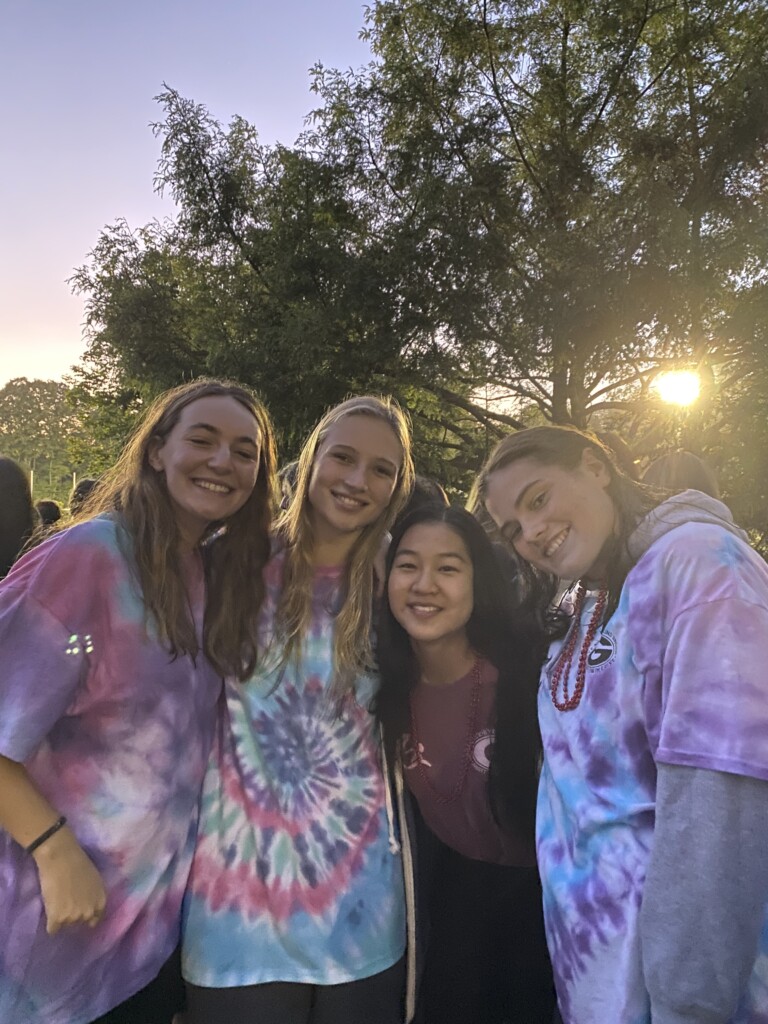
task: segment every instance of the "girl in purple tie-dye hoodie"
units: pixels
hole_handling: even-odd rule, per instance
[[[181,902],[193,852],[199,793],[213,735],[222,675],[250,673],[257,658],[255,623],[264,589],[260,579],[267,554],[274,457],[271,429],[264,409],[244,388],[202,380],[159,397],[90,507],[92,515],[37,547],[19,561],[0,587],[0,1018],[3,1024],[159,1024],[170,1019],[174,1007],[161,1007],[161,986],[151,984],[178,944]],[[215,525],[218,536],[203,548]]]
[[[573,582],[560,607],[568,629],[552,645],[541,678],[539,710],[544,751],[537,822],[537,848],[544,893],[545,920],[564,1024],[767,1024],[768,1010],[768,569],[735,527],[724,504],[690,490],[667,499],[623,477],[597,439],[569,428],[543,427],[521,431],[500,443],[481,475],[480,488],[488,512],[519,557],[524,571]]]

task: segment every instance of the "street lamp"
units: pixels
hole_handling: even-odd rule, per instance
[[[701,380],[699,374],[693,370],[669,370],[659,374],[654,378],[653,386],[661,400],[667,403],[683,407],[689,406],[699,397],[701,389]]]

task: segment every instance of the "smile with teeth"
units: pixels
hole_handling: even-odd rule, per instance
[[[335,499],[342,505],[355,510],[365,507],[365,502],[351,496],[338,492],[332,492]]]
[[[552,539],[544,549],[544,556],[548,558],[552,556],[560,547],[566,538],[569,532],[569,528],[565,528]]]
[[[233,489],[228,486],[211,481],[196,479],[194,481],[195,485],[203,489],[219,494],[228,494]]]
[[[438,606],[423,604],[409,604],[408,607],[415,615],[430,615],[438,612],[441,610]]]

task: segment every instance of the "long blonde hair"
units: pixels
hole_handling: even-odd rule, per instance
[[[195,400],[210,396],[234,398],[255,417],[259,431],[260,457],[255,486],[246,502],[226,523],[226,529],[204,549],[207,590],[204,630],[204,651],[220,674],[248,678],[257,661],[257,618],[264,595],[263,569],[270,552],[269,530],[275,503],[276,453],[271,423],[265,407],[250,390],[232,382],[204,378],[169,390],[152,403],[112,469],[97,484],[77,521],[102,513],[115,513],[127,530],[147,616],[154,621],[162,643],[166,643],[172,655],[199,653],[179,556],[179,531],[164,476],[150,466],[149,455],[152,443],[164,442],[179,420],[183,409]],[[205,536],[216,533],[216,524],[212,524]]]
[[[334,681],[330,692],[338,698],[349,692],[359,674],[370,670],[374,662],[371,638],[374,561],[388,531],[412,490],[414,477],[409,421],[399,405],[392,397],[359,396],[348,399],[327,412],[314,429],[304,446],[299,459],[295,491],[289,507],[281,516],[277,525],[277,537],[287,548],[282,591],[277,612],[277,638],[282,646],[283,663],[299,658],[302,639],[310,625],[314,536],[309,498],[309,486],[316,454],[332,427],[348,415],[360,415],[376,417],[387,423],[400,444],[402,459],[393,494],[385,513],[362,530],[347,558],[342,585],[343,601],[335,623],[333,650]]]

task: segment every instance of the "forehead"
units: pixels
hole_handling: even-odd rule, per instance
[[[567,475],[571,472],[559,466],[545,463],[531,457],[527,457],[515,461],[491,473],[488,477],[486,488],[486,506],[493,517],[497,514],[511,515],[521,497],[529,487],[539,481],[549,481]]]
[[[458,554],[469,561],[469,553],[463,538],[451,527],[445,523],[431,522],[417,524],[409,528],[402,537],[397,550],[409,550],[426,555],[449,554]]]
[[[321,451],[335,445],[340,445],[352,448],[360,454],[370,458],[383,458],[400,467],[402,461],[402,450],[398,439],[389,423],[381,417],[374,415],[350,414],[343,417],[330,427],[320,447]]]
[[[194,400],[182,409],[177,425],[181,429],[185,429],[195,424],[202,423],[210,426],[222,433],[228,433],[238,436],[246,436],[257,439],[258,427],[255,416],[241,403],[231,396],[221,395],[208,395]]]

